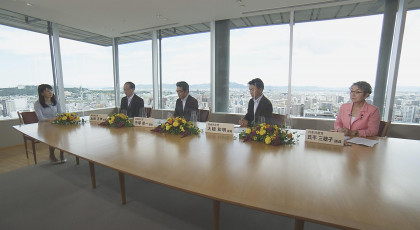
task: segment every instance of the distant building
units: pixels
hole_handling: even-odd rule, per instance
[[[403,107],[403,111],[402,117],[403,115],[402,122],[409,123],[413,123],[414,121],[415,116],[416,108],[415,106],[407,106]]]

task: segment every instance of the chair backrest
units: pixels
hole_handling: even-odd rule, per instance
[[[18,114],[19,119],[21,124],[26,124],[37,123],[39,121],[35,112],[17,112]]]
[[[271,119],[272,120],[268,123],[279,125],[277,126],[283,126],[285,124],[286,116],[288,115],[278,114],[274,114],[273,112]]]
[[[391,121],[380,121],[380,123],[377,136],[381,137],[385,137],[387,134],[388,129],[391,123]]]
[[[152,109],[151,107],[144,107],[146,113],[146,117],[149,118],[151,117]]]
[[[197,111],[199,112],[198,115],[198,119],[196,119],[200,122],[205,122],[209,121],[210,114],[210,110],[206,110],[200,109]]]

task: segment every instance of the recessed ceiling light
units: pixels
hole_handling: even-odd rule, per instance
[[[34,6],[30,3],[26,3],[27,6]]]

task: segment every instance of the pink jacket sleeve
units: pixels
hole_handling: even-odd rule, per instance
[[[380,116],[378,108],[376,107],[371,106],[371,108],[374,108],[374,110],[369,116],[368,122],[367,129],[362,129],[357,131],[359,131],[359,136],[364,137],[371,136],[375,136],[379,133],[378,132],[380,121]]]
[[[341,106],[337,115],[336,121],[334,123],[334,129],[336,132],[339,128],[343,128],[343,123],[342,118],[344,109],[343,106]]]

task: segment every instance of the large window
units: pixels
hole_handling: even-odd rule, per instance
[[[49,47],[49,40],[47,35],[32,32],[23,30],[0,25],[0,61],[1,65],[0,72],[1,79],[0,98],[0,119],[17,118],[17,111],[29,110],[33,110],[34,102],[38,99],[37,92],[37,86],[44,83],[53,85],[51,62]]]
[[[420,123],[420,87],[419,66],[418,68],[420,57],[420,33],[419,29],[420,23],[420,10],[416,10],[414,11],[408,11],[407,13],[405,29],[401,54],[400,66],[399,69],[396,93],[394,102],[393,115],[393,122],[414,123]]]
[[[121,98],[125,96],[123,89],[124,83],[129,81],[134,83],[136,87],[135,93],[143,99],[146,107],[152,107],[153,103],[153,87],[152,64],[152,44],[151,40],[139,42],[119,45],[119,64],[120,90],[120,94]]]
[[[66,112],[83,111],[102,108],[115,107],[115,100],[113,76],[112,50],[111,47],[106,47],[60,38],[62,60],[63,80],[65,89],[66,105]]]
[[[210,100],[210,32],[203,33],[166,38],[162,39],[162,62],[163,108],[166,109],[174,110],[177,98],[178,98],[176,91],[176,82],[181,81],[186,81],[190,87],[190,95],[194,97],[198,100],[199,108],[208,108]]]
[[[341,105],[348,102],[350,98],[348,89],[355,81],[367,81],[373,88],[375,83],[383,15],[372,16],[332,20],[302,23],[297,23],[294,27],[294,37],[293,60],[291,114],[295,116],[335,118],[337,112]],[[371,103],[373,99],[373,94],[366,100]]]
[[[230,79],[231,85],[229,94],[230,100],[229,112],[236,113],[246,113],[249,99],[251,98],[248,88],[247,82],[258,77],[264,82],[265,88],[263,94],[273,103],[273,113],[284,113],[284,109],[286,105],[287,95],[288,73],[289,39],[289,25],[277,25],[275,26],[269,26],[240,29],[235,29],[230,31]]]

